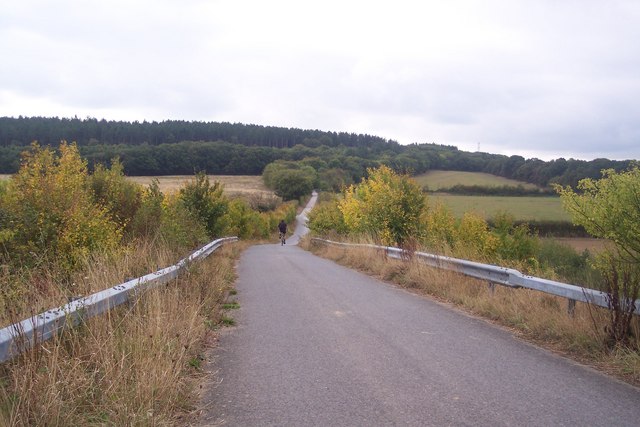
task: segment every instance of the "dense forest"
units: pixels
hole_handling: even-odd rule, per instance
[[[99,163],[108,164],[112,158],[119,157],[128,175],[158,175],[191,174],[199,170],[212,174],[260,175],[266,166],[276,160],[298,161],[315,159],[315,169],[337,171],[350,176],[355,181],[359,181],[369,167],[384,164],[399,172],[417,174],[432,170],[450,170],[483,172],[546,186],[552,183],[575,186],[578,180],[584,178],[599,178],[603,169],[625,170],[631,162],[602,159],[588,161],[562,158],[549,161],[477,152],[464,152],[452,146],[433,144],[400,145],[395,141],[370,135],[231,123],[177,121],[139,122],[108,121],[95,119],[28,117],[0,117],[0,173],[14,173],[19,169],[20,155],[32,142],[37,141],[40,145],[56,147],[61,141],[76,142],[82,155],[88,159],[90,166]]]

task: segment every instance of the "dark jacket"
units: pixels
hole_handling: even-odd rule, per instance
[[[286,233],[287,229],[287,224],[283,221],[281,221],[278,226],[279,231],[283,233]]]

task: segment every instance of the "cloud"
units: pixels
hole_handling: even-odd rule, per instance
[[[284,0],[268,2],[242,0],[105,2],[72,0],[53,2],[25,0],[3,6],[0,32],[0,115],[91,116],[116,120],[217,120],[375,134],[404,143],[431,142],[459,145],[462,149],[475,149],[512,154],[527,153],[544,158],[562,157],[640,158],[640,128],[638,98],[640,90],[640,54],[633,41],[640,39],[640,4],[632,1],[489,1],[455,0],[448,2],[399,0],[394,2],[329,0],[315,4]]]

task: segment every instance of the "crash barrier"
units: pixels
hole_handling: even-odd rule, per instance
[[[237,241],[238,237],[228,237],[215,240],[183,259],[174,265],[112,287],[85,297],[80,298],[61,306],[33,316],[27,319],[4,328],[0,330],[0,363],[9,360],[37,343],[45,341],[53,337],[66,326],[76,325],[82,321],[105,312],[127,301],[141,292],[167,283],[176,278],[182,269],[191,263],[205,258],[226,243]]]
[[[410,254],[431,267],[457,272],[468,276],[487,281],[492,288],[496,284],[516,288],[523,288],[536,290],[568,299],[568,311],[572,315],[576,301],[584,302],[606,308],[609,307],[608,294],[601,291],[564,283],[526,275],[516,270],[492,265],[483,264],[471,261],[419,252]],[[408,259],[409,253],[398,248],[366,244],[354,244],[338,242],[313,237],[312,241],[338,246],[349,247],[366,247],[383,251],[390,257],[397,259]],[[634,314],[640,314],[640,300],[636,300]]]

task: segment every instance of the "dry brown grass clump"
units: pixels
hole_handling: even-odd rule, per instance
[[[417,260],[401,261],[388,258],[382,252],[366,248],[345,248],[313,243],[306,239],[304,245],[316,254],[380,278],[434,297],[442,302],[450,303],[472,314],[483,317],[511,329],[525,339],[579,361],[593,366],[634,384],[640,384],[640,354],[634,350],[619,348],[613,351],[607,350],[605,344],[608,311],[577,302],[573,316],[568,315],[568,303],[566,299],[527,289],[512,289],[498,285],[491,287],[488,283],[453,272],[428,267]],[[637,316],[634,323],[635,348],[640,348],[640,329]]]
[[[89,319],[85,324],[67,331],[56,339],[43,344],[0,367],[1,389],[0,424],[12,426],[43,425],[174,425],[180,416],[186,417],[197,401],[197,378],[202,376],[200,366],[208,337],[221,321],[221,305],[227,299],[235,274],[232,268],[242,246],[235,244],[220,249],[207,259],[192,266],[176,280],[162,287],[142,293],[130,303],[122,306],[105,315]],[[104,267],[88,274],[97,281],[103,275],[101,286],[105,288],[113,284],[112,278],[120,275],[118,268]]]

